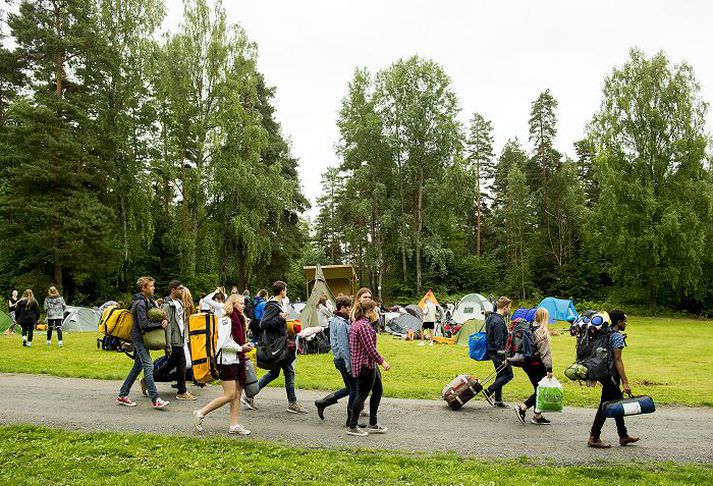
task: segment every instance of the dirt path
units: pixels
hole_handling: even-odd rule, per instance
[[[298,397],[311,413],[299,416],[287,413],[284,388],[266,388],[256,400],[257,411],[243,410],[241,422],[254,432],[250,437],[236,440],[271,440],[312,448],[353,447],[411,451],[452,451],[463,456],[511,458],[526,456],[570,464],[604,461],[642,461],[713,462],[713,409],[663,407],[652,415],[627,418],[627,424],[632,435],[640,435],[643,439],[636,445],[601,451],[587,448],[585,443],[594,413],[592,409],[568,408],[561,414],[551,414],[552,426],[520,425],[512,410],[494,410],[478,397],[458,412],[449,411],[443,402],[426,400],[382,399],[379,421],[390,429],[387,434],[358,438],[346,435],[343,426],[345,405],[340,404],[327,409],[325,422],[320,421],[311,402],[322,393],[298,390]],[[89,431],[125,431],[170,434],[194,435],[190,410],[202,406],[220,393],[218,387],[190,388],[199,398],[197,402],[172,402],[168,410],[152,411],[136,384],[130,396],[139,402],[136,408],[120,407],[113,402],[121,382],[18,374],[0,374],[0,424],[26,423]],[[204,435],[227,435],[228,412],[227,407],[206,418]],[[606,423],[602,439],[611,442],[617,441],[614,423]],[[166,384],[159,384],[159,390],[165,399],[171,399],[173,390]]]

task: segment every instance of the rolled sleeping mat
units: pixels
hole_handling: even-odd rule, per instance
[[[655,412],[655,404],[653,400],[650,396],[643,395],[639,396],[633,396],[616,401],[605,402],[602,406],[602,410],[605,417],[612,418],[634,415],[647,414]]]

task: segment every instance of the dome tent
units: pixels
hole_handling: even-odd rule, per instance
[[[462,324],[471,319],[481,320],[485,320],[485,312],[491,312],[494,310],[492,304],[482,295],[475,293],[465,295],[458,303],[452,313],[451,319],[457,323]]]
[[[68,332],[83,332],[98,331],[98,326],[101,316],[98,311],[88,308],[71,306],[67,306],[65,310],[64,317],[62,324],[63,331]]]
[[[543,307],[548,310],[550,318],[550,323],[557,321],[563,321],[572,322],[579,315],[572,300],[566,299],[558,299],[551,297],[546,297],[539,303],[538,307]]]

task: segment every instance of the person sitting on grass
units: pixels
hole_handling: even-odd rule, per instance
[[[534,390],[532,395],[524,402],[516,405],[515,408],[516,415],[522,424],[525,424],[526,410],[536,405],[536,395],[539,382],[545,377],[552,378],[552,357],[550,344],[549,321],[549,313],[547,309],[543,307],[539,307],[535,313],[535,329],[533,332],[534,344],[537,351],[532,360],[524,364],[523,369],[530,380]],[[551,423],[536,408],[531,423],[538,425],[545,425]]]
[[[611,448],[610,444],[605,443],[600,439],[601,431],[606,419],[603,414],[602,406],[604,402],[622,400],[623,395],[619,385],[623,384],[623,393],[632,394],[626,373],[622,355],[625,345],[625,338],[622,332],[626,330],[627,316],[621,309],[616,309],[609,312],[612,329],[610,336],[608,350],[609,374],[606,378],[599,380],[602,386],[601,398],[590,433],[587,445],[593,448]],[[620,445],[625,446],[638,441],[639,437],[629,436],[625,425],[624,417],[614,417]]]
[[[229,296],[223,307],[224,314],[218,324],[218,337],[217,346],[220,351],[217,365],[223,391],[223,395],[214,399],[201,409],[193,411],[193,424],[197,431],[203,431],[203,421],[206,415],[230,402],[230,424],[228,434],[248,435],[252,432],[238,422],[239,416],[241,394],[246,382],[245,363],[245,353],[251,351],[255,345],[246,341],[246,320],[244,315],[245,301],[243,296],[236,293]]]
[[[35,327],[39,321],[40,315],[40,310],[37,302],[31,289],[26,289],[23,294],[23,298],[18,301],[16,309],[16,318],[22,329],[22,346],[27,347],[31,347],[33,338],[33,332]]]
[[[133,321],[131,335],[135,356],[134,364],[121,387],[116,400],[118,404],[130,407],[135,407],[136,403],[128,398],[131,388],[142,369],[144,373],[144,382],[154,409],[164,409],[171,403],[161,399],[154,382],[153,375],[154,367],[150,354],[143,341],[143,333],[150,330],[161,328],[166,329],[169,322],[165,319],[160,322],[152,322],[148,316],[148,309],[158,307],[153,298],[155,286],[155,280],[151,277],[140,277],[137,282],[138,291],[133,297],[133,302],[131,310]]]
[[[349,342],[352,376],[356,378],[357,384],[357,393],[349,420],[348,435],[365,436],[371,433],[385,433],[388,429],[379,425],[377,416],[383,389],[381,375],[377,365],[381,365],[385,371],[389,370],[390,366],[377,351],[376,343],[377,339],[376,331],[372,324],[378,320],[376,312],[376,303],[369,298],[356,303],[353,314],[356,320],[351,326],[349,336]],[[366,399],[371,393],[370,404],[369,424],[366,430],[358,426],[358,419],[363,409]]]

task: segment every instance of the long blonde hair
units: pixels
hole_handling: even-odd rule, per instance
[[[237,307],[237,303],[241,300],[244,304],[244,298],[242,294],[230,294],[224,304],[223,312],[225,316],[230,316]],[[239,311],[241,314],[243,312]]]
[[[37,306],[37,302],[34,296],[34,294],[32,290],[28,288],[23,293],[23,299],[25,299],[27,303],[26,306],[27,307],[31,305]]]
[[[190,291],[187,287],[184,287],[182,291],[182,295],[181,299],[184,310],[184,315],[187,317],[193,314],[195,310],[195,306],[194,301],[192,295]]]
[[[538,326],[534,333],[537,339],[549,341],[550,337],[549,328],[548,326],[549,322],[549,311],[543,307],[538,307],[535,313],[535,321]]]

